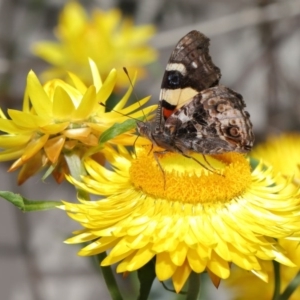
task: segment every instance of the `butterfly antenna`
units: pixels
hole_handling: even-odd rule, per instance
[[[131,79],[127,69],[126,67],[123,67],[123,70],[127,77],[129,81],[133,91],[134,97],[135,95],[136,101],[137,101],[139,106],[140,106],[144,119],[145,121],[147,118],[142,108],[141,107],[142,107],[136,93],[135,92],[134,86]]]
[[[133,117],[129,115],[121,113],[120,111],[117,111],[113,109],[109,111],[114,112],[126,117],[130,119],[134,120],[138,122],[140,122],[140,120]],[[106,104],[105,104],[102,102],[101,102],[98,104],[106,108],[107,108]]]

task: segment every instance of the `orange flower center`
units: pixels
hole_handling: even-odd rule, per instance
[[[144,147],[140,147],[136,149],[137,158],[133,160],[130,170],[131,181],[136,189],[140,189],[144,193],[156,198],[193,204],[200,203],[224,202],[229,201],[243,194],[251,182],[251,173],[250,166],[244,155],[237,153],[229,153],[214,155],[204,155],[197,153],[191,153],[192,158],[184,157],[182,154],[170,152],[164,153],[158,149],[150,150],[149,146]]]

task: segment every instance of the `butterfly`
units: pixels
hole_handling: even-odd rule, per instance
[[[158,107],[154,120],[145,122],[137,122],[137,129],[139,134],[149,139],[153,144],[162,148],[166,151],[177,152],[187,155],[192,151],[204,154],[215,154],[234,151],[246,154],[252,148],[254,141],[254,136],[249,114],[245,109],[246,105],[241,95],[219,83],[221,76],[220,69],[214,65],[209,54],[209,38],[194,29],[183,37],[177,44],[171,55],[163,77]]]

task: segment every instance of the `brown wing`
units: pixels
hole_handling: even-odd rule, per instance
[[[161,88],[167,88],[169,89],[189,87],[199,92],[207,88],[217,85],[221,76],[220,69],[214,65],[209,54],[209,39],[203,34],[195,30],[193,30],[186,35],[179,41],[171,55],[162,82]],[[179,73],[181,76],[180,80],[170,80],[172,73]]]
[[[247,152],[253,147],[254,138],[249,113],[244,110],[245,104],[241,95],[226,87],[222,86],[217,86],[205,90],[196,95],[192,100],[168,118],[165,124],[165,130],[174,140],[174,146],[184,153],[190,150],[206,154],[212,154],[232,151],[241,152]]]
[[[202,90],[209,88],[218,84],[221,74],[220,69],[214,65],[209,54],[209,39],[203,34],[195,30],[190,32],[179,41],[171,55],[164,74],[161,87],[160,99],[161,111],[162,116],[157,116],[157,118],[161,123],[162,117],[166,120],[173,112],[184,104]]]

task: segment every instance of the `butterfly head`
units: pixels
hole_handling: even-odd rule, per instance
[[[156,123],[150,122],[144,122],[138,121],[137,124],[137,130],[139,134],[140,135],[147,138],[151,141],[153,142],[153,139],[152,134],[155,124]]]

